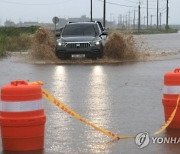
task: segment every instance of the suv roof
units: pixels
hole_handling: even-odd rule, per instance
[[[96,36],[101,34],[102,32],[102,31],[100,27],[97,23],[91,22],[77,22],[75,23],[70,23],[66,24],[62,32],[62,36],[65,36],[63,37],[68,36]]]
[[[83,21],[79,22],[69,22],[66,24],[90,24],[95,23],[93,24],[98,24],[101,31],[102,33],[104,31],[104,27],[103,27],[101,22],[99,21]]]
[[[97,23],[101,21],[83,21],[73,22],[69,21],[71,22],[67,22],[71,24],[72,23]]]
[[[97,23],[91,22],[69,22],[66,24],[95,24]]]

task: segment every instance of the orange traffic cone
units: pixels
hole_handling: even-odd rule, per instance
[[[165,120],[166,122],[170,116],[175,108],[176,106],[178,97],[180,93],[180,68],[178,68],[173,71],[175,72],[167,72],[164,76],[164,92],[162,101],[164,106],[164,110]],[[169,126],[167,127],[172,128],[180,128],[180,106],[178,106],[175,116],[173,120]]]
[[[42,95],[41,86],[39,85],[33,85],[29,84],[25,81],[13,81],[8,85],[4,85],[1,89],[1,103],[0,120],[1,130],[2,142],[3,150],[18,151],[23,151],[32,150],[43,149],[44,143],[44,130],[46,118],[43,107]]]

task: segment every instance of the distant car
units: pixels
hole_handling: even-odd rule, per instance
[[[74,23],[70,23],[66,24],[61,33],[59,39],[57,39],[56,48],[56,55],[61,59],[67,59],[75,57],[83,57],[95,59],[98,58],[102,58],[103,56],[103,48],[105,43],[106,37],[107,39],[107,34],[102,26],[100,22],[76,22]]]

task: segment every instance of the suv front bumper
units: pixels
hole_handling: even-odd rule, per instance
[[[96,45],[88,45],[84,43],[83,44],[81,43],[73,43],[73,44],[71,43],[70,45],[68,44],[64,46],[61,46],[57,45],[56,48],[56,54],[59,58],[63,57],[61,58],[65,57],[69,58],[73,55],[83,54],[87,57],[92,57],[90,56],[97,57],[101,58],[103,54],[103,48],[102,44]]]

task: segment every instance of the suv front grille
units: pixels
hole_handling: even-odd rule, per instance
[[[86,48],[90,47],[90,43],[86,42],[88,43],[80,43],[76,42],[74,43],[67,43],[66,47],[67,46],[69,48],[77,49],[78,48]]]

